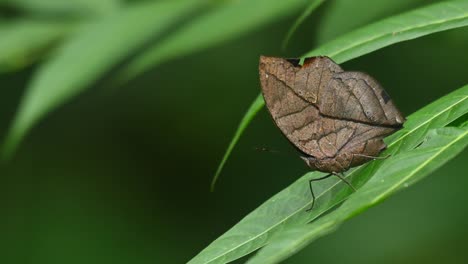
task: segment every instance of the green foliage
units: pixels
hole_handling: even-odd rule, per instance
[[[0,3],[22,10],[33,13],[44,13],[58,15],[63,15],[67,14],[76,15],[100,15],[113,12],[119,8],[121,0],[69,0],[65,1],[59,0],[2,0]]]
[[[55,56],[38,71],[24,96],[16,117],[7,137],[2,154],[7,157],[11,155],[28,130],[47,113],[59,106],[89,87],[94,82],[142,46],[149,43],[195,9],[208,6],[208,0],[184,0],[170,1],[166,0],[136,4],[86,24],[66,41],[64,45],[56,52]],[[170,59],[205,48],[240,35],[273,20],[286,15],[304,4],[304,0],[281,1],[259,0],[243,0],[239,1],[228,1],[222,4],[217,3],[215,8],[184,25],[178,30],[170,30],[172,34],[146,49],[143,53],[132,60],[118,79],[127,80],[165,60]]]
[[[307,229],[309,225],[303,226],[326,212],[345,200],[350,195],[351,190],[337,178],[331,178],[316,185],[316,204],[313,211],[305,212],[311,203],[308,181],[312,178],[318,178],[324,174],[317,172],[311,172],[302,177],[294,183],[271,198],[248,215],[232,228],[212,243],[191,261],[191,263],[225,263],[241,257],[269,243],[282,243],[282,233],[299,227]],[[346,178],[351,179],[353,186],[364,189],[364,183],[376,174],[383,175],[393,175],[377,177],[389,182],[399,182],[404,179],[405,184],[416,177],[425,176],[436,167],[447,161],[462,149],[467,140],[464,136],[456,140],[460,144],[455,144],[454,148],[444,149],[442,157],[437,156],[437,162],[426,164],[427,155],[419,151],[422,146],[413,151],[426,137],[428,131],[444,127],[468,112],[468,85],[448,95],[441,98],[411,115],[405,123],[404,128],[387,139],[388,148],[382,155],[392,154],[392,157],[384,160],[377,160],[352,170],[346,174]],[[277,260],[284,258],[287,252],[291,252],[322,234],[335,230],[338,222],[331,221],[323,224],[320,228],[314,229],[318,233],[310,234],[311,240],[301,240],[296,247],[292,242],[286,253],[278,250]],[[397,173],[387,168],[388,165],[403,169],[407,166],[421,168],[415,174]],[[386,197],[389,191],[396,188],[392,185],[373,196],[365,196],[370,198],[385,194],[382,198]],[[400,157],[413,157],[413,162],[404,163]],[[264,253],[260,253],[259,259],[266,262]],[[370,206],[363,202],[360,209]],[[446,142],[441,139],[430,139],[439,142]],[[270,249],[266,249],[267,254],[271,254]],[[286,239],[291,240],[289,232]],[[399,166],[394,164],[399,161]],[[337,211],[341,212],[341,206]],[[357,190],[361,194],[361,189]]]
[[[324,1],[325,0],[313,0],[308,6],[296,20],[293,25],[292,25],[285,38],[282,45],[283,49],[285,49],[293,35],[300,25],[304,22],[306,18],[310,16],[314,10],[320,6]]]
[[[392,44],[417,38],[426,35],[455,28],[468,26],[468,15],[466,12],[468,5],[467,1],[448,1],[421,8],[399,15],[394,16],[361,28],[327,43],[305,55],[307,57],[325,54],[334,59],[337,63],[341,63]]]
[[[236,143],[239,139],[242,133],[258,112],[260,111],[264,104],[262,96],[258,96],[254,101],[247,111],[246,115],[243,118],[240,123],[235,135],[234,135],[233,139],[230,144],[216,172],[211,184],[211,191],[214,191],[215,185],[217,180],[224,165],[224,164],[232,151]]]
[[[317,33],[317,41],[321,44],[333,40],[333,39],[353,30],[389,16],[401,13],[403,9],[406,10],[420,6],[423,4],[428,4],[429,1],[423,0],[381,0],[377,1],[357,0],[350,1],[344,0],[335,0],[327,2],[329,11],[324,14],[320,21],[320,29]],[[353,19],[349,19],[349,14],[360,14],[353,16]],[[363,7],[365,7],[365,12],[363,12]]]
[[[312,223],[305,225],[290,226],[277,236],[271,239],[270,243],[258,252],[248,263],[277,263],[298,251],[316,239],[333,231],[341,224],[353,216],[382,201],[395,192],[412,184],[426,176],[462,151],[468,144],[468,128],[444,127],[446,128],[430,129],[421,146],[394,155],[380,164],[380,169],[373,174],[372,178],[336,210]]]
[[[274,19],[280,18],[296,10],[305,4],[305,0],[291,0],[287,1],[275,0],[239,0],[237,1],[226,1],[226,3],[215,8],[210,12],[200,16],[190,22],[190,24],[181,28],[166,39],[147,49],[146,51],[129,63],[128,68],[124,71],[125,79],[132,78],[152,67],[170,59],[174,59],[199,50],[204,49],[223,42],[253,30],[265,24]]]
[[[24,19],[22,20],[1,24],[0,25],[0,34],[1,38],[0,43],[0,72],[14,71],[32,63],[39,58],[41,54],[56,43],[68,33],[73,28],[73,24],[60,22],[34,20],[30,19]]]
[[[16,118],[6,140],[3,152],[7,157],[12,153],[26,132],[41,118],[50,111],[86,89],[101,76],[141,46],[148,40],[161,34],[168,28],[189,12],[200,5],[200,1],[162,1],[164,2],[145,3],[107,17],[94,23],[83,25],[57,52],[36,74],[23,98]],[[122,39],[122,33],[127,37]]]
[[[0,73],[18,71],[36,62],[37,69],[28,84],[1,151],[5,157],[12,155],[25,135],[39,122],[51,112],[94,85],[109,73],[115,84],[130,80],[156,66],[236,38],[296,12],[300,13],[285,39],[286,44],[295,31],[320,4],[328,4],[329,12],[325,12],[323,24],[318,27],[318,41],[326,43],[307,53],[301,58],[318,55],[329,55],[339,64],[394,44],[468,25],[468,0],[446,1],[422,7],[369,24],[374,19],[422,1],[377,1],[371,4],[367,13],[359,14],[349,23],[343,13],[351,12],[349,5],[362,6],[362,1],[336,1],[331,3],[321,0],[314,1],[298,0],[229,0],[221,1],[199,0],[162,0],[158,1],[90,0],[0,0],[0,7],[15,11],[11,17],[0,14]],[[240,258],[260,249],[248,263],[276,263],[294,254],[313,241],[335,230],[345,221],[425,177],[462,151],[468,143],[468,84],[410,115],[403,129],[386,139],[389,148],[382,154],[391,156],[387,159],[374,161],[349,171],[346,176],[358,190],[355,194],[337,178],[330,178],[316,185],[316,203],[313,212],[305,212],[311,203],[307,181],[323,175],[318,172],[308,173],[269,199],[199,253],[188,263],[226,263]],[[244,115],[215,174],[212,184],[212,189],[233,149],[248,126],[264,104],[263,98],[259,95]],[[358,26],[362,27],[348,33],[344,32]],[[220,65],[226,62],[220,57]]]

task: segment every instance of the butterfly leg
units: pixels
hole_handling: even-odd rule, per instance
[[[387,155],[383,157],[371,156],[366,155],[362,154],[353,154],[353,159],[354,157],[354,156],[358,156],[371,159],[386,159],[391,156],[389,155]]]
[[[345,178],[343,173],[331,173],[336,176],[342,181],[348,185],[353,191],[357,191],[356,190],[352,184]]]
[[[357,156],[363,157],[371,159],[385,159],[391,156],[389,155],[382,157],[371,156],[362,154],[359,154],[355,153],[354,155],[353,153],[347,169],[350,169],[353,163],[354,157]],[[353,189],[353,191],[357,191],[356,190],[348,180],[347,181],[343,174],[344,173],[339,174],[337,173],[333,173],[333,175],[337,176],[341,180],[346,183],[349,187]]]
[[[311,179],[309,181],[309,186],[312,198],[312,203],[310,208],[305,211],[308,212],[312,210],[315,204],[315,196],[313,191],[312,182],[317,181],[319,181],[330,177],[331,176],[335,175],[331,173],[327,175],[319,178]]]
[[[347,171],[351,167],[354,157],[354,155],[353,154],[347,168],[345,168],[338,163],[338,164],[341,168],[340,173],[334,172],[332,172],[330,173],[336,176],[342,181],[348,185],[353,191],[357,191],[356,190],[352,184],[346,179],[344,174],[343,171]]]

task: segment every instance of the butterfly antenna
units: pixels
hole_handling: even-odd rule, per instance
[[[275,154],[280,155],[284,157],[296,157],[297,155],[295,153],[293,154],[286,151],[287,152],[279,151],[281,150],[271,149],[267,147],[254,147],[253,149],[256,151],[266,152]]]
[[[267,152],[277,154],[285,154],[280,151],[273,149],[271,149],[267,147],[254,147],[253,149],[256,151]]]

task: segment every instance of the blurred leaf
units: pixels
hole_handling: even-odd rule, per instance
[[[61,22],[55,22],[28,20],[20,20],[1,24],[0,29],[0,72],[16,70],[32,63],[45,51],[50,47],[56,43],[69,32],[74,25]]]
[[[299,17],[295,20],[294,24],[292,25],[285,38],[282,44],[284,50],[287,46],[291,38],[299,26],[303,23],[305,19],[311,15],[313,11],[321,5],[325,0],[312,0],[312,1]]]
[[[288,229],[272,239],[271,243],[258,252],[248,263],[252,264],[257,263],[265,264],[272,263],[277,263],[294,254],[316,239],[333,231],[345,221],[382,201],[400,189],[405,188],[425,177],[461,152],[468,144],[468,128],[445,127],[430,130],[424,142],[420,147],[397,154],[383,161],[381,167],[369,181],[343,204],[338,209],[310,224],[296,226]]]
[[[285,228],[307,223],[319,216],[343,201],[350,193],[349,187],[333,177],[322,181],[314,186],[316,194],[316,203],[314,209],[310,212],[305,211],[311,204],[310,192],[308,186],[309,179],[324,175],[319,172],[311,172],[300,178],[294,183],[271,198],[248,215],[232,228],[213,242],[193,259],[190,263],[225,263],[243,256],[269,243],[271,237]],[[443,127],[468,112],[468,84],[454,92],[441,98],[411,115],[405,123],[405,127],[388,140],[388,150],[384,153],[396,153],[414,148],[421,142],[429,129]],[[354,187],[360,187],[371,176],[377,165],[385,161],[376,160],[351,171],[346,177],[353,176],[357,171],[361,171],[358,177],[353,177],[352,182]]]
[[[62,14],[68,14],[68,15],[77,13],[85,15],[94,14],[104,14],[113,12],[117,10],[121,5],[122,0],[2,0],[0,4],[7,5],[33,13]]]
[[[251,105],[247,111],[248,114],[244,115],[243,119],[241,121],[237,130],[237,132],[234,136],[232,141],[225,154],[216,172],[211,184],[211,191],[214,191],[215,185],[218,178],[219,174],[224,166],[224,165],[234,146],[234,142],[237,142],[242,133],[241,133],[245,128],[252,120],[253,118],[263,106],[263,98],[259,96],[255,99],[255,100]]]
[[[468,10],[468,0],[460,0],[458,1],[450,1],[422,8],[397,16],[392,17],[354,31],[324,45],[306,54],[301,58],[323,55],[330,56],[336,63],[342,63],[357,57],[361,56],[389,45],[441,31],[451,29],[468,25],[468,13],[464,10]],[[241,135],[250,123],[246,123],[236,131],[235,135]],[[232,139],[229,146],[231,150],[236,145],[240,136]],[[229,156],[228,152],[222,160],[226,160]],[[255,115],[255,113],[247,112],[246,115]],[[221,173],[218,170],[217,174]]]
[[[90,86],[95,81],[114,66],[148,41],[162,33],[181,18],[201,5],[202,1],[181,1],[150,2],[137,5],[108,17],[95,23],[88,24],[73,37],[69,39],[53,58],[39,69],[29,86],[23,98],[6,140],[5,148],[2,153],[7,156],[12,153],[27,131],[41,118],[46,114]]]
[[[414,8],[422,4],[426,4],[432,1],[422,0],[381,0],[377,1],[359,0],[355,0],[351,1],[347,0],[335,0],[328,3],[326,11],[320,21],[319,28],[320,29],[317,33],[317,42],[321,44],[327,42],[352,30],[370,23],[392,15],[400,13],[411,8]],[[350,14],[358,14],[353,16],[350,20]]]
[[[297,10],[307,2],[304,0],[238,0],[227,2],[220,6],[216,9],[192,21],[185,27],[176,32],[166,39],[158,43],[136,58],[132,61],[124,72],[124,80],[130,79],[165,61],[201,50],[234,38],[246,33],[254,30],[270,22],[279,18],[284,17]]]

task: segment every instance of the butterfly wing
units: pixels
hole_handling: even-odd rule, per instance
[[[376,156],[385,146],[382,139],[398,129],[404,119],[377,82],[365,74],[350,72],[344,72],[340,67],[327,57],[316,57],[307,59],[302,67],[297,64],[295,60],[288,60],[280,58],[261,57],[259,67],[262,92],[268,109],[276,124],[287,138],[302,152],[317,159],[329,159],[344,153],[360,153],[370,156]],[[362,157],[352,158],[352,166],[362,164],[367,160]],[[365,81],[365,85],[360,84]]]
[[[323,115],[379,126],[386,126],[401,127],[405,119],[396,107],[388,95],[378,82],[367,74],[359,72],[341,72],[334,75],[327,84],[327,88],[319,90],[317,105]]]

